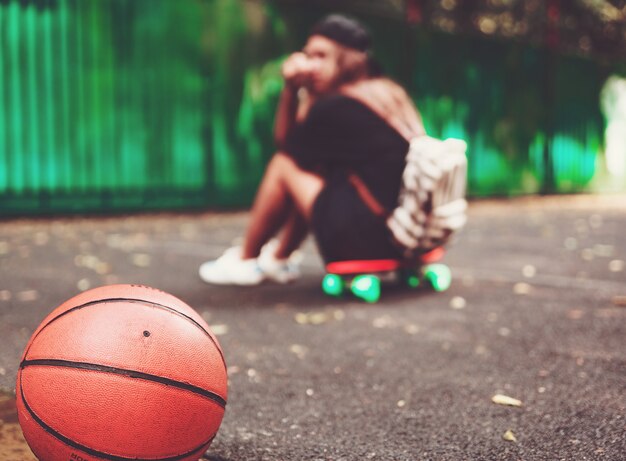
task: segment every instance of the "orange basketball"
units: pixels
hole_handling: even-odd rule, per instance
[[[201,316],[185,303],[171,295],[149,287],[133,285],[115,285],[97,288],[78,295],[54,310],[36,330],[27,345],[19,368],[16,389],[19,421],[27,441],[35,455],[42,461],[150,460],[197,461],[209,446],[220,426],[227,400],[227,374],[222,352],[217,340]]]

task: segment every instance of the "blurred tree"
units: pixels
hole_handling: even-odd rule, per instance
[[[335,0],[279,0],[279,3],[303,4],[331,8],[338,8],[363,14],[404,19],[410,24],[419,24],[425,27],[450,33],[465,34],[476,34],[496,38],[521,40],[539,46],[550,45],[549,41],[558,37],[557,52],[601,58],[626,58],[626,0],[573,0],[561,1],[531,0],[346,0],[339,2]]]

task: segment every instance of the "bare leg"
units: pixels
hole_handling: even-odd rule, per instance
[[[313,203],[324,186],[324,180],[318,175],[302,169],[288,156],[282,153],[276,153],[268,166],[256,196],[251,212],[251,220],[246,233],[242,257],[244,259],[254,258],[258,256],[263,245],[285,225],[293,214],[298,213],[305,224],[309,222]],[[291,231],[287,226],[288,238],[284,250],[288,250],[298,239],[300,244],[304,237],[301,223],[295,217],[290,219],[296,219],[290,226],[294,226]]]
[[[306,237],[309,231],[309,225],[308,223],[301,214],[294,210],[284,225],[280,238],[278,246],[274,255],[278,259],[287,259],[294,251],[298,249]]]

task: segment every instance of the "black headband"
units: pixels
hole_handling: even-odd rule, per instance
[[[371,44],[370,34],[366,28],[356,20],[337,14],[333,14],[324,18],[313,27],[311,31],[311,35],[320,35],[330,39],[346,47],[354,49],[363,52],[369,51]]]

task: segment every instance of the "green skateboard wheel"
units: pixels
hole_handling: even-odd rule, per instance
[[[367,302],[372,303],[377,302],[380,297],[381,291],[381,283],[379,277],[372,275],[359,275],[352,280],[351,287],[352,293],[357,297]]]
[[[398,272],[398,278],[401,283],[410,288],[416,288],[420,286],[421,282],[420,277],[415,270],[411,269],[403,269]]]
[[[432,264],[424,267],[423,270],[424,277],[430,284],[435,291],[440,292],[446,291],[450,287],[452,278],[450,269],[446,265],[442,264]]]
[[[322,284],[323,291],[328,295],[333,296],[341,296],[344,291],[344,282],[340,275],[334,274],[326,274],[323,279]]]

